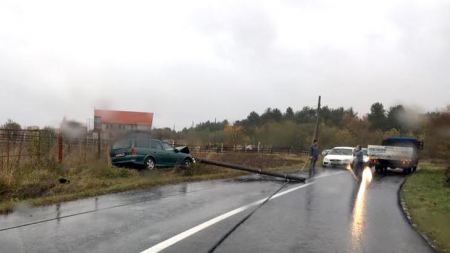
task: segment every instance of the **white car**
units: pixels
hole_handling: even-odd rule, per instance
[[[353,153],[355,149],[354,147],[335,147],[324,157],[323,161],[323,165],[324,167],[329,166],[346,166],[353,163],[354,158]]]

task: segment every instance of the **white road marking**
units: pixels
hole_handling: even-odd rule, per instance
[[[258,205],[265,201],[268,198],[265,198],[260,200],[244,206],[238,208],[226,213],[214,218],[183,232],[160,243],[140,253],[154,253],[159,252],[184,239],[195,234],[196,233],[217,223],[234,215],[244,211],[250,208]],[[298,186],[285,191],[279,193],[273,196],[271,200],[305,187],[309,186],[314,184],[316,182],[313,182]],[[315,179],[332,176],[346,172],[347,171],[341,171],[341,172],[315,177]]]

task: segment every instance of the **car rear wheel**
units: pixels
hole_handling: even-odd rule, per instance
[[[155,169],[156,166],[154,160],[150,157],[148,157],[145,161],[145,169],[147,170],[151,170]]]

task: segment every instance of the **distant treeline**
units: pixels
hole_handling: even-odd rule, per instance
[[[425,145],[424,156],[432,158],[446,158],[450,152],[450,106],[441,111],[430,112],[421,114],[408,109],[401,105],[394,106],[387,109],[380,103],[373,103],[370,109],[370,113],[362,116],[357,115],[352,108],[330,108],[326,106],[322,107],[320,111],[319,140],[321,149],[339,146],[353,146],[357,144],[364,146],[371,144],[379,144],[383,138],[390,136],[409,136],[416,137],[424,141]],[[296,112],[289,106],[284,112],[276,108],[267,108],[261,115],[253,111],[244,119],[231,123],[226,120],[216,122],[206,121],[189,128],[178,131],[168,128],[152,129],[152,135],[165,140],[172,140],[180,143],[185,142],[191,145],[218,145],[222,144],[230,146],[237,145],[255,145],[259,143],[264,146],[283,147],[291,147],[307,149],[312,141],[316,119],[316,108],[304,107]],[[21,129],[21,125],[9,119],[1,128]]]
[[[450,150],[450,107],[445,110],[420,114],[404,107],[403,105],[397,105],[386,109],[381,103],[373,103],[370,109],[370,113],[359,117],[352,108],[331,108],[327,106],[321,108],[320,113],[319,139],[321,148],[330,148],[336,146],[352,146],[359,144],[366,146],[370,144],[379,144],[383,138],[390,136],[410,136],[419,138],[425,142],[424,156],[433,157],[444,157]],[[314,131],[316,119],[316,108],[304,107],[296,112],[289,106],[284,112],[276,108],[267,108],[261,115],[253,111],[244,119],[231,123],[226,120],[218,122],[207,121],[177,132],[169,128],[154,129],[153,134],[160,138],[186,142],[190,144],[212,144],[223,143],[230,145],[259,144],[280,147],[293,147],[306,148],[310,145]]]

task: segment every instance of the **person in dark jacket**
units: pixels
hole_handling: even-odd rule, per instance
[[[357,145],[354,152],[354,162],[353,162],[355,174],[358,176],[362,174],[361,173],[363,166],[363,158],[364,154],[362,150],[360,145]]]
[[[313,175],[315,172],[315,165],[318,159],[319,153],[318,140],[314,139],[312,145],[310,146],[309,153],[310,158],[311,162],[310,167],[310,172],[309,170],[310,175]]]

